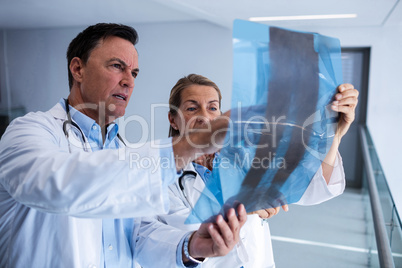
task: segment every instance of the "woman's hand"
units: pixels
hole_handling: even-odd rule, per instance
[[[338,92],[335,96],[335,101],[333,101],[331,108],[335,111],[340,113],[340,119],[338,123],[338,128],[336,134],[338,138],[342,138],[347,132],[350,126],[355,118],[355,109],[357,105],[359,92],[355,89],[353,85],[349,84],[343,84],[338,87],[339,94]]]
[[[260,218],[264,219],[268,219],[275,215],[279,213],[280,209],[280,207],[275,207],[277,208],[271,208],[259,210],[248,213],[246,214],[250,215],[254,214],[258,214]],[[284,205],[283,204],[282,209],[287,212],[288,210],[288,205]]]

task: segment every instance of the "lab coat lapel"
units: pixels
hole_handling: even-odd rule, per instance
[[[214,195],[206,186],[200,175],[196,172],[194,167],[192,163],[190,163],[187,167],[186,171],[187,170],[190,170],[195,172],[197,173],[193,186],[193,190],[197,192],[199,197],[201,194],[206,196],[210,200],[214,203],[220,204],[219,203],[217,199]],[[196,203],[196,200],[192,200],[195,201]]]
[[[67,121],[67,115],[65,110],[63,106],[59,103],[56,104],[56,105],[51,108],[48,112],[50,114],[59,122],[61,129],[63,129],[63,124],[66,119]],[[88,151],[92,151],[87,139],[88,138],[84,135],[85,140],[82,143],[82,138],[78,136],[73,132],[71,133],[73,133],[75,137],[70,137],[70,142],[71,143],[75,146],[71,146],[72,152],[73,150],[74,152],[77,147],[81,152],[81,150]],[[75,141],[72,141],[71,139],[75,139]],[[68,126],[71,127],[71,126],[72,125]],[[83,147],[85,146],[86,148]]]

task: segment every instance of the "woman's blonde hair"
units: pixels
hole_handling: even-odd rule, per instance
[[[192,85],[197,85],[208,86],[212,87],[217,91],[219,98],[219,109],[221,109],[221,102],[222,96],[219,88],[214,82],[207,78],[203,76],[196,74],[190,74],[180,79],[179,79],[175,85],[171,90],[169,101],[169,106],[170,108],[169,113],[173,116],[177,115],[177,111],[181,104],[181,92],[185,89]],[[169,137],[177,136],[180,134],[179,131],[170,126],[169,129]]]

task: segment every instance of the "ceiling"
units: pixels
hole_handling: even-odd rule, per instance
[[[262,16],[315,15],[330,14],[357,14],[357,18],[347,19],[314,20],[269,22],[270,25],[285,27],[296,27],[300,28],[312,26],[337,27],[361,27],[393,25],[402,25],[402,4],[397,0],[306,0],[302,1],[298,0],[112,0],[70,0],[66,1],[50,0],[0,0],[0,28],[6,29],[13,28],[43,28],[64,27],[85,26],[99,22],[115,22],[128,24],[196,21],[203,20],[224,27],[231,28],[234,19],[249,19],[249,17]]]

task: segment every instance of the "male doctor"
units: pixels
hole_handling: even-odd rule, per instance
[[[220,118],[214,121],[210,132],[192,133],[186,139],[174,140],[170,139],[158,141],[164,147],[154,148],[148,143],[134,150],[120,138],[115,120],[123,115],[132,93],[138,72],[138,55],[134,46],[138,39],[136,31],[131,27],[115,24],[98,24],[89,27],[82,32],[70,43],[67,53],[70,93],[67,99],[61,99],[50,111],[31,113],[12,122],[0,141],[0,267],[133,267],[136,254],[134,250],[140,221],[139,217],[165,213],[169,210],[167,186],[177,180],[181,169],[194,159],[196,154],[215,152],[219,146],[210,142],[213,132],[227,128],[227,120]],[[196,256],[200,262],[206,257],[225,255],[239,242],[239,231],[246,219],[245,206],[239,205],[236,212],[233,208],[227,213],[227,221],[221,216],[217,216],[214,224],[204,224],[190,238],[187,232],[172,228],[165,230],[176,237],[164,250],[174,251],[176,256],[174,263],[166,263],[167,267],[193,265],[192,256]],[[150,161],[168,158],[172,164],[170,168],[143,168],[130,165],[129,160],[132,152]],[[224,130],[213,137],[219,142],[223,142]],[[163,256],[163,252],[153,251],[155,258]],[[205,145],[198,148],[191,146],[189,142],[196,145]]]

